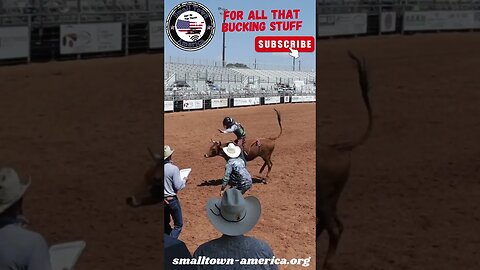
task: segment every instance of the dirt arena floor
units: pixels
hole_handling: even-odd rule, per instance
[[[222,157],[204,158],[211,144],[210,139],[223,142],[235,139],[234,135],[221,134],[216,130],[222,127],[222,120],[227,115],[242,123],[251,139],[276,136],[279,132],[274,107],[282,114],[283,135],[276,141],[276,146],[272,156],[273,167],[267,184],[255,183],[247,195],[258,197],[262,206],[262,215],[260,221],[252,231],[246,234],[264,240],[270,244],[276,257],[289,259],[311,257],[311,269],[314,269],[315,241],[315,104],[311,103],[214,110],[198,112],[172,113],[165,115],[165,143],[176,149],[172,160],[181,168],[191,167],[192,171],[188,185],[179,195],[185,220],[181,238],[192,252],[202,243],[220,237],[221,233],[215,230],[208,220],[205,209],[207,201],[212,197],[219,197],[221,181],[224,172],[225,162]],[[253,177],[260,178],[258,172],[264,162],[259,158],[247,164]],[[281,269],[298,269],[299,266],[286,266]]]
[[[479,89],[480,33],[449,33],[407,36],[391,36],[319,41],[317,54],[318,106],[317,117],[320,143],[344,141],[359,135],[366,126],[366,114],[361,99],[353,66],[345,54],[348,49],[367,58],[371,71],[372,90],[371,97],[374,114],[374,126],[371,138],[365,145],[355,150],[352,156],[353,164],[351,178],[339,202],[339,213],[344,222],[345,230],[338,251],[336,269],[372,270],[377,269],[436,269],[440,270],[463,269],[480,269],[480,175],[480,93]],[[319,254],[323,255],[328,242],[325,234],[320,241]]]
[[[162,237],[162,210],[160,205],[133,210],[125,205],[125,199],[143,178],[143,174],[152,163],[147,151],[148,146],[158,150],[162,147],[161,102],[163,83],[163,55],[144,55],[129,57],[26,65],[0,68],[0,165],[15,167],[21,175],[32,174],[32,184],[25,198],[25,213],[30,219],[32,229],[42,233],[50,244],[83,239],[88,243],[76,270],[111,269],[140,269],[144,270],[161,269]]]

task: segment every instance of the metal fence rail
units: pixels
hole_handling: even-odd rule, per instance
[[[318,16],[323,15],[345,14],[364,13],[367,17],[367,29],[366,33],[343,35],[346,36],[371,35],[387,34],[382,32],[380,27],[381,23],[382,13],[389,12],[395,12],[395,27],[394,31],[389,31],[389,34],[395,34],[404,33],[403,25],[406,12],[439,11],[480,11],[480,0],[317,0],[317,26],[319,25]],[[468,28],[464,29],[456,29],[451,31],[462,31],[479,30],[474,28]],[[329,38],[333,36],[319,36],[317,31],[317,38]]]
[[[110,11],[133,12],[143,12],[163,10],[164,4],[163,0],[2,0],[0,3],[0,14],[50,13],[62,13],[85,12],[106,12]]]
[[[193,91],[189,92],[185,92],[181,94],[177,93],[164,93],[164,100],[167,101],[195,100],[200,100],[217,99],[226,98],[230,99],[237,98],[243,98],[266,97],[282,97],[282,98],[290,96],[315,96],[315,91],[298,91],[289,94],[285,93],[280,93],[272,91],[252,92],[254,91],[240,92],[233,91],[231,92],[216,92],[200,93]]]
[[[30,53],[28,57],[20,59],[16,59],[0,60],[0,64],[25,63],[40,61],[59,60],[69,60],[96,57],[128,55],[132,53],[149,52],[156,52],[163,51],[163,48],[155,49],[149,48],[149,21],[163,21],[164,16],[163,12],[109,12],[101,13],[97,12],[91,13],[54,14],[50,13],[41,14],[19,15],[0,15],[0,27],[26,26],[29,30]],[[108,23],[115,22],[122,24],[122,42],[120,51],[108,52],[102,52],[62,55],[60,52],[60,25],[72,24]]]

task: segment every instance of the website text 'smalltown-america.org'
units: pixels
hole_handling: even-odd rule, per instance
[[[275,265],[300,265],[304,267],[310,266],[311,257],[303,258],[293,258],[289,260],[284,258],[278,258],[274,257],[270,258],[244,258],[240,259],[226,258],[212,258],[205,256],[200,256],[197,258],[174,258],[172,262],[174,266],[175,265],[231,265],[235,264],[246,265]]]

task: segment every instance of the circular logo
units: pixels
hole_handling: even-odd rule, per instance
[[[215,23],[214,16],[207,7],[202,4],[195,2],[184,2],[174,7],[167,17],[166,28],[167,35],[171,42],[178,48],[187,51],[196,51],[201,49],[208,45],[213,38],[215,31]]]

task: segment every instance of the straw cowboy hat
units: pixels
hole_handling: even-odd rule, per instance
[[[2,213],[15,203],[22,198],[25,192],[30,184],[30,179],[24,180],[20,179],[18,175],[14,169],[10,168],[0,168],[0,213]]]
[[[240,156],[241,152],[241,148],[232,143],[229,143],[227,147],[224,147],[222,148],[225,154],[231,158],[235,158],[239,156]]]
[[[171,156],[173,154],[174,150],[175,149],[171,149],[170,146],[166,145],[164,147],[164,160]]]
[[[251,230],[255,226],[259,219],[261,214],[261,206],[259,200],[255,197],[251,196],[244,198],[239,190],[232,188],[225,191],[221,199],[212,198],[208,201],[206,211],[207,209],[207,216],[214,227],[219,231],[226,235],[233,236],[237,236],[242,235]]]

